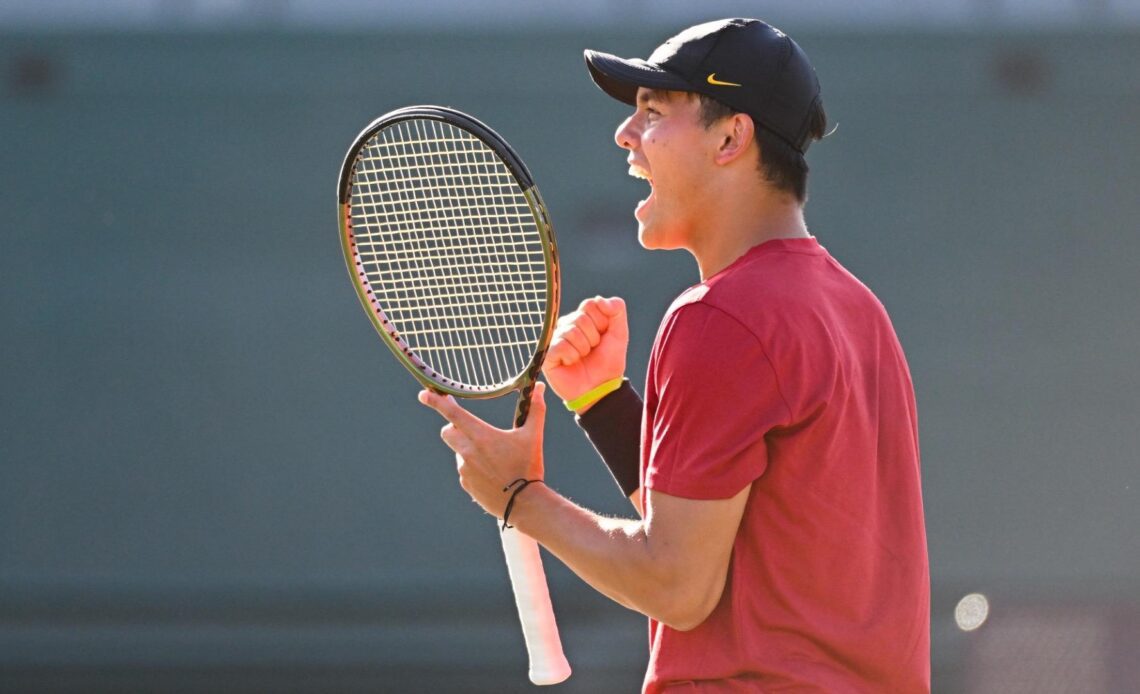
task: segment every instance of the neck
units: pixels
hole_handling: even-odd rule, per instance
[[[788,195],[764,189],[759,195],[755,190],[747,195],[722,198],[740,202],[713,207],[719,212],[709,216],[702,225],[701,232],[689,250],[697,261],[702,281],[723,270],[752,248],[770,240],[786,238],[810,238],[804,218],[802,206]]]

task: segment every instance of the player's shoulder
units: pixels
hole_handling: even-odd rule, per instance
[[[749,327],[756,334],[760,336],[811,320],[829,307],[844,306],[850,312],[860,314],[881,308],[870,289],[834,258],[813,238],[771,240],[752,249],[723,271],[685,292],[677,298],[671,310],[697,305],[714,309]]]
[[[703,290],[688,298],[719,309],[731,315],[752,315],[762,306],[766,315],[785,310],[793,310],[802,304],[810,287],[818,283],[820,276],[832,272],[831,258],[823,247],[813,238],[801,239],[779,239],[767,242],[750,250],[724,270],[702,283]]]

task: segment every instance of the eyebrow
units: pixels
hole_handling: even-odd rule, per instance
[[[641,105],[651,101],[656,101],[658,102],[667,101],[667,92],[658,89],[650,88],[643,88],[643,90],[639,91],[636,98],[638,105]]]

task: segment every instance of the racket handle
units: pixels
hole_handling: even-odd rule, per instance
[[[529,679],[536,685],[550,685],[562,682],[570,676],[571,670],[563,652],[537,542],[515,529],[510,528],[500,533],[509,573],[529,657]]]
[[[519,397],[517,401],[513,426],[518,429],[523,426],[528,418],[531,402],[531,397],[534,386],[533,380],[521,390]]]

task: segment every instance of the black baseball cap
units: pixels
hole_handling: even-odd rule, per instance
[[[592,79],[607,95],[634,106],[638,87],[693,92],[707,95],[738,111],[750,115],[758,125],[768,129],[803,154],[810,142],[808,130],[813,107],[820,97],[820,88],[814,69],[802,49],[782,31],[757,19],[735,18],[712,21],[691,27],[664,42],[645,60],[637,58],[627,59],[591,50],[584,53]]]

